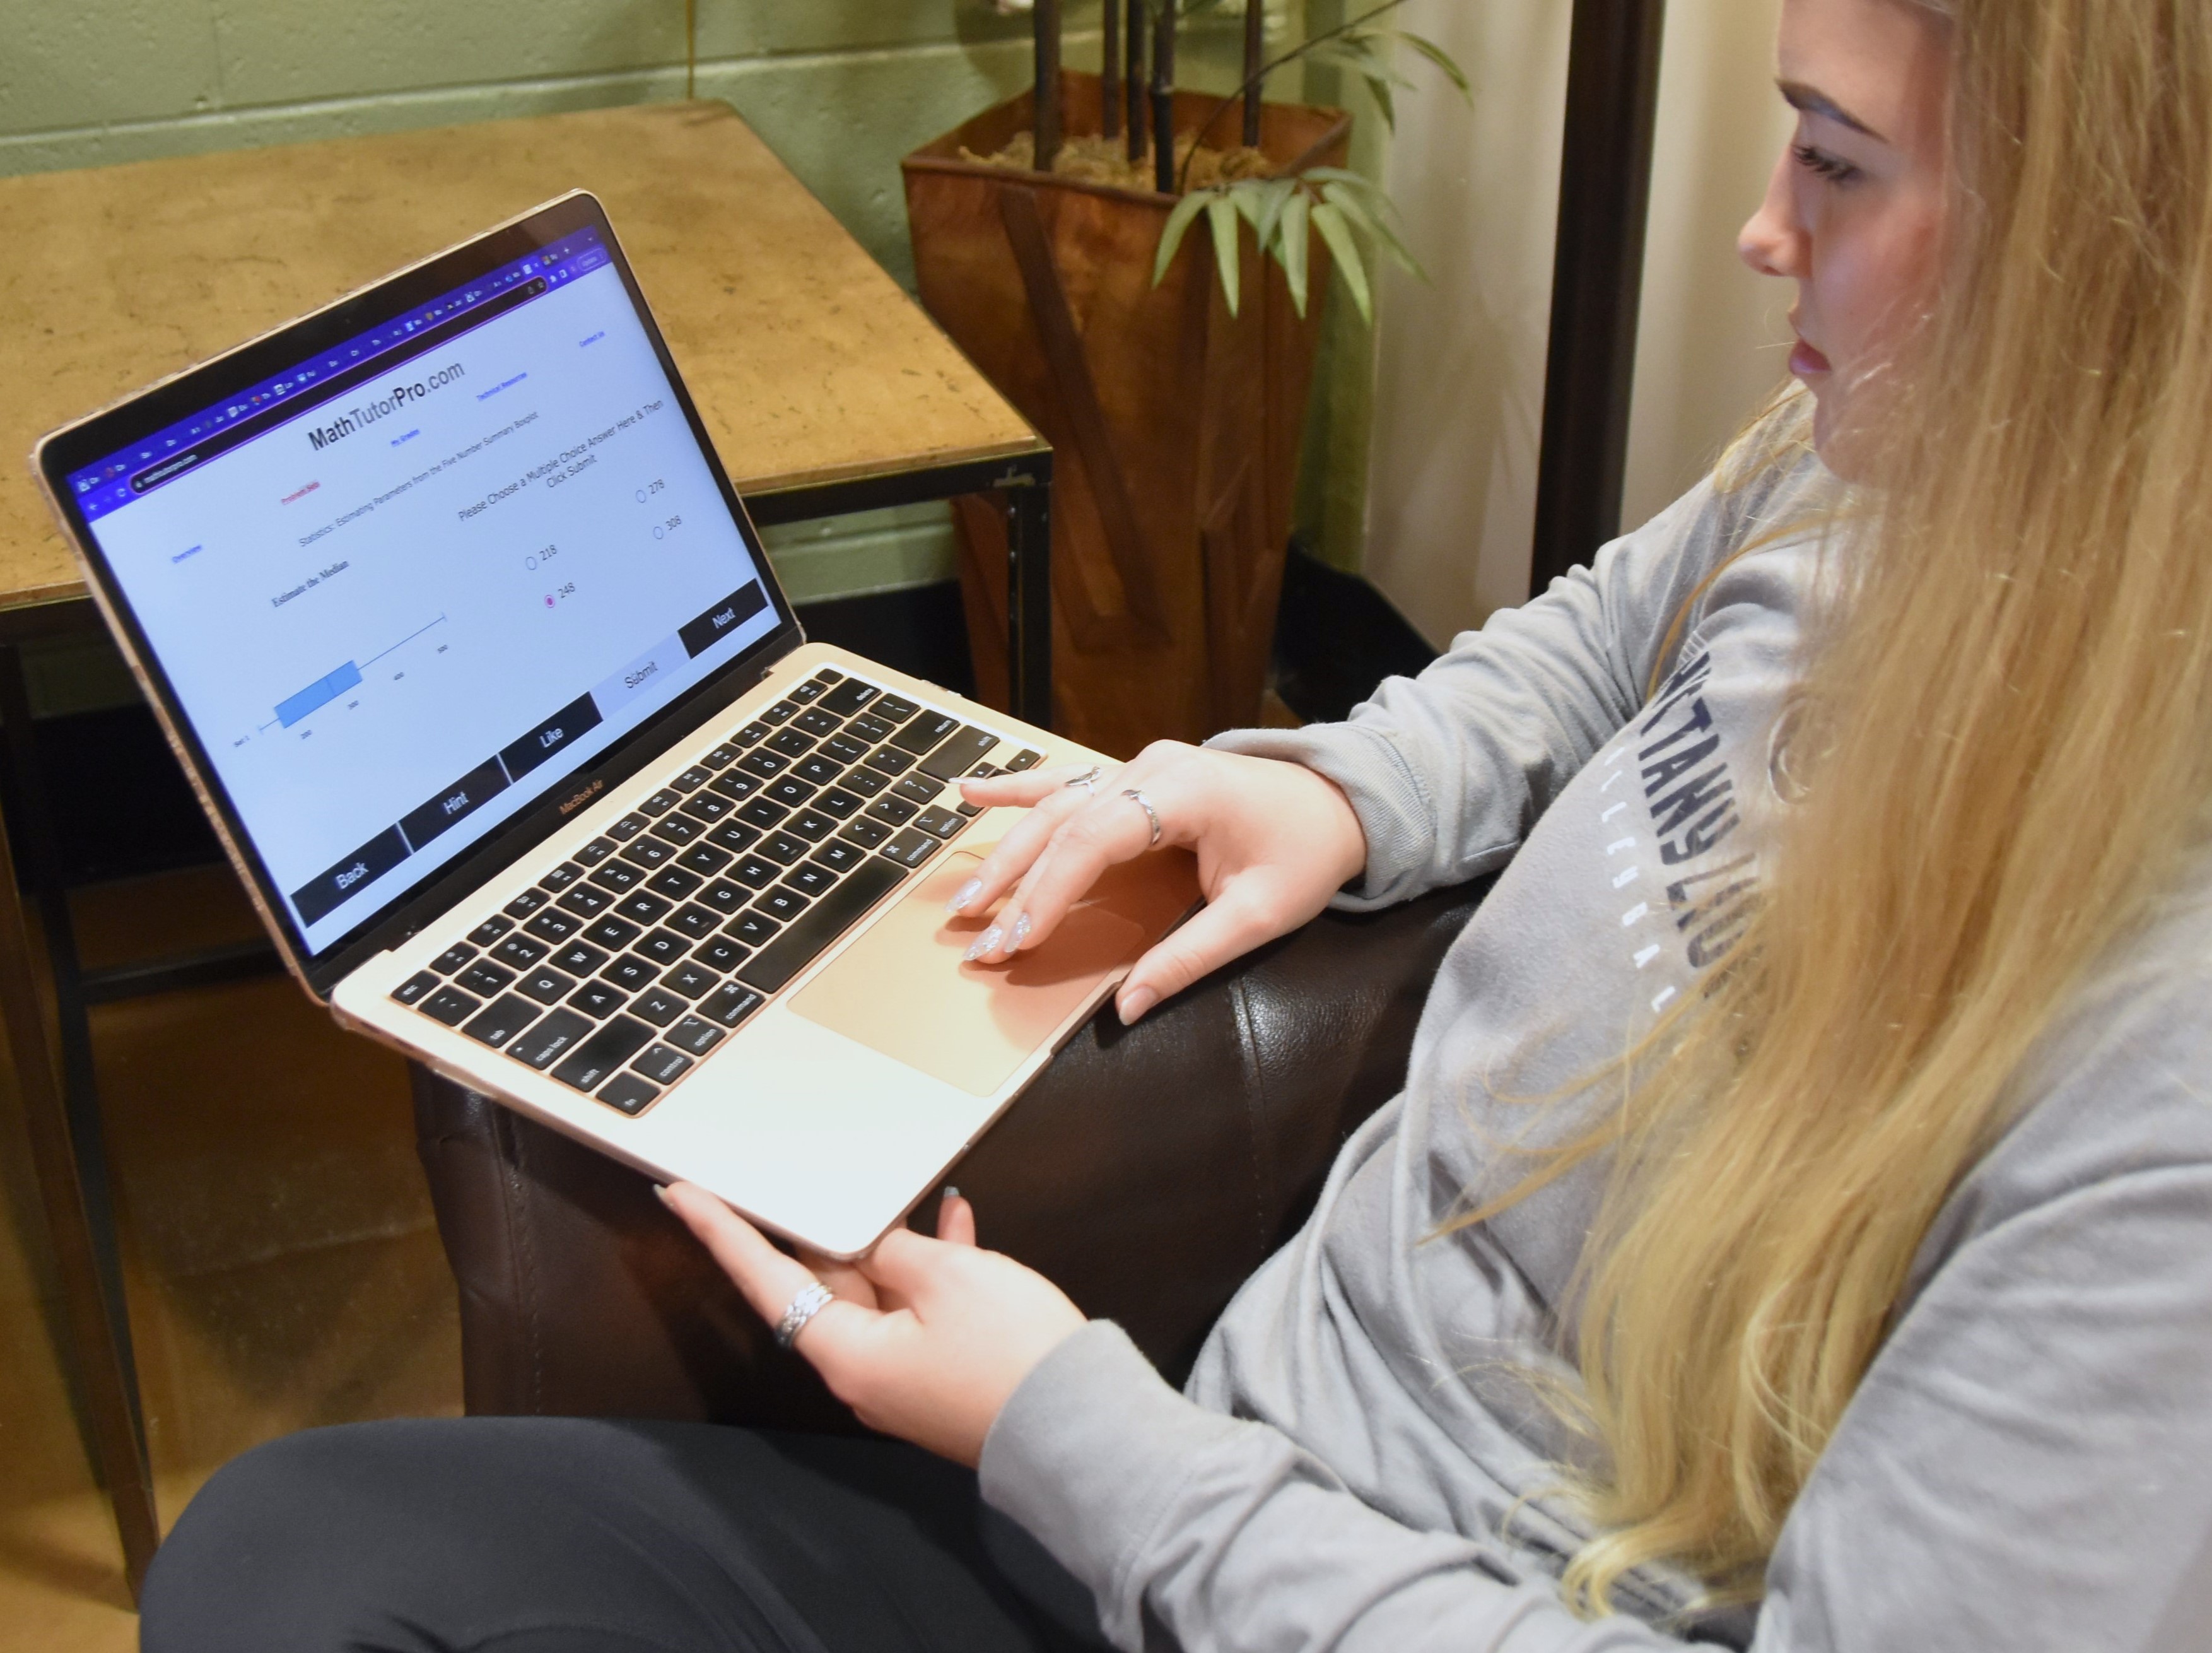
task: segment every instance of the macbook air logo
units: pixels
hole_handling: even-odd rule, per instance
[[[559,812],[564,816],[573,813],[603,790],[605,782],[595,778],[585,789],[560,804]]]

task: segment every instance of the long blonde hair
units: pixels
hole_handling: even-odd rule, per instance
[[[1763,904],[1697,1003],[1609,1078],[1626,1100],[1507,1200],[1596,1154],[1612,1164],[1583,1277],[1578,1362],[1607,1467],[1589,1496],[1601,1533],[1569,1566],[1569,1599],[1595,1612],[1629,1567],[1666,1560],[1701,1576],[1715,1600],[1754,1597],[1779,1528],[1888,1331],[1911,1261],[1941,1205],[2008,1121],[2023,1062],[2097,962],[2176,878],[2212,795],[2212,12],[2203,0],[1943,0],[1952,46],[1951,210],[1942,298],[1921,330],[1874,469],[1881,487],[1850,543],[1842,590],[1810,641],[1793,766],[1808,785],[1763,853]]]

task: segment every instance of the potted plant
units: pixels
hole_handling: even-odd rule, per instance
[[[1176,89],[1176,51],[1182,18],[1212,0],[1108,0],[1103,74],[1060,67],[1060,0],[1034,0],[1037,75],[1031,90],[980,114],[904,158],[902,171],[921,302],[979,368],[1054,445],[1053,569],[1055,728],[1096,748],[1125,755],[1159,736],[1191,739],[1257,717],[1268,659],[1321,309],[1310,301],[1338,270],[1364,317],[1370,309],[1364,253],[1413,262],[1391,229],[1389,204],[1369,182],[1344,169],[1352,118],[1339,109],[1263,102],[1267,76],[1301,58],[1334,61],[1363,76],[1389,114],[1391,43],[1402,40],[1466,84],[1443,52],[1384,22],[1402,0],[1387,0],[1269,63],[1262,58],[1262,0],[1246,0],[1243,84],[1226,99]],[[995,512],[971,499],[955,507],[979,689],[1005,704],[1006,532]]]

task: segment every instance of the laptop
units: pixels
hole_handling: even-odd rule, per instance
[[[805,640],[597,199],[574,192],[43,438],[32,463],[112,628],[291,973],[340,1022],[658,1179],[697,1181],[771,1231],[835,1256],[860,1255],[913,1207],[1198,897],[1188,855],[1148,856],[1109,877],[1045,945],[996,967],[960,960],[985,916],[948,919],[944,905],[1020,813],[964,803],[957,779],[1098,755],[865,657]]]

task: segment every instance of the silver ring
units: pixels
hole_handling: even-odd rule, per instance
[[[834,1299],[835,1293],[819,1280],[811,1283],[796,1295],[783,1314],[774,1333],[775,1339],[780,1348],[789,1350],[799,1333],[823,1308]]]
[[[1133,789],[1124,789],[1122,796],[1136,802],[1147,815],[1151,826],[1150,847],[1157,847],[1162,840],[1162,825],[1155,808],[1140,790]]]
[[[1063,783],[1064,787],[1070,788],[1083,787],[1094,800],[1097,796],[1097,783],[1102,772],[1101,766],[1094,764],[1086,770]]]

